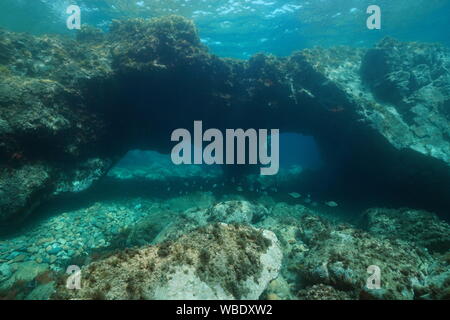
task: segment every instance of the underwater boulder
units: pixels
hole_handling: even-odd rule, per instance
[[[450,51],[444,45],[397,41],[391,38],[385,38],[375,48],[368,51],[362,60],[361,67],[361,77],[364,85],[370,88],[374,96],[374,102],[383,108],[374,106],[373,110],[365,110],[373,115],[366,114],[368,118],[380,133],[384,135],[395,147],[401,149],[406,148],[445,162],[449,165],[450,143],[450,135],[448,105],[450,98]],[[401,130],[402,134],[392,134],[395,128]]]
[[[204,47],[201,43],[195,26],[192,21],[180,16],[169,16],[161,18],[146,19],[114,20],[111,27],[112,53],[113,60],[112,64],[114,68],[123,74],[154,72],[163,72],[173,70],[175,68],[192,66],[202,68],[202,63],[204,59],[208,60],[210,59]]]
[[[282,253],[276,236],[270,231],[243,226],[220,223],[203,227],[186,234],[174,241],[169,241],[153,246],[124,250],[105,259],[93,262],[82,268],[82,290],[69,291],[62,285],[58,288],[54,298],[94,299],[258,299],[270,281],[277,277],[281,265]]]
[[[417,288],[426,286],[429,271],[435,262],[430,255],[423,250],[405,242],[376,238],[362,231],[344,226],[340,226],[330,233],[328,238],[315,243],[314,249],[305,254],[303,263],[299,268],[299,272],[303,285],[310,286],[322,284],[344,292],[354,299],[398,299],[402,300],[419,298],[416,293]],[[377,266],[381,272],[380,278],[381,282],[379,289],[367,289],[366,284],[370,275],[367,271],[369,266]]]
[[[41,164],[35,165],[25,165],[20,168],[13,170],[4,169],[0,171],[0,222],[6,220],[18,219],[22,218],[31,212],[40,202],[44,200],[47,194],[47,189],[51,184],[50,179],[51,169]],[[14,213],[14,217],[9,216]]]

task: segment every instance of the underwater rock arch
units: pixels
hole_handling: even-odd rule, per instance
[[[392,39],[383,40],[376,48],[369,50],[343,47],[326,49],[306,49],[285,58],[259,54],[246,61],[220,58],[213,55],[202,45],[192,22],[177,15],[150,20],[138,19],[114,22],[108,34],[88,27],[82,29],[75,40],[49,36],[37,37],[0,30],[0,224],[6,225],[24,218],[39,204],[56,195],[85,190],[102,177],[128,150],[137,148],[168,152],[171,146],[170,133],[177,128],[190,126],[194,120],[202,120],[205,126],[219,128],[279,128],[281,132],[295,132],[314,136],[318,142],[325,159],[339,174],[333,190],[361,197],[372,192],[383,198],[398,190],[402,199],[421,199],[415,203],[404,203],[438,211],[450,208],[450,180],[449,165],[450,143],[449,121],[450,81],[450,54],[448,49],[435,45],[399,42]],[[366,188],[361,189],[362,181],[371,181]],[[343,188],[347,185],[354,185],[354,189]],[[377,70],[377,63],[385,66]]]

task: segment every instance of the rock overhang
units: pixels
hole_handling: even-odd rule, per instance
[[[200,41],[193,23],[181,17],[171,16],[152,20],[138,19],[114,22],[110,32],[105,34],[90,28],[83,28],[76,41],[49,36],[36,37],[2,31],[0,41],[2,49],[0,76],[0,191],[2,195],[0,219],[2,223],[22,218],[36,205],[59,191],[76,192],[80,183],[87,187],[103,176],[116,161],[132,148],[150,149],[168,152],[170,148],[170,132],[177,128],[190,126],[194,120],[202,119],[208,126],[220,128],[253,127],[276,127],[283,131],[314,135],[329,165],[341,168],[341,180],[373,180],[378,187],[390,190],[404,187],[407,191],[425,198],[423,204],[433,209],[432,202],[441,201],[437,207],[444,208],[450,206],[445,196],[450,187],[448,106],[450,81],[447,66],[450,55],[447,49],[440,46],[385,40],[374,49],[360,49],[343,47],[326,49],[307,49],[285,58],[259,54],[247,61],[221,58],[212,55]],[[422,86],[407,84],[408,91],[402,90],[405,79],[394,75],[424,69],[425,61],[440,60],[431,82],[422,82]],[[398,98],[386,100],[376,83],[386,80]],[[37,179],[22,174],[24,167],[39,171],[44,166],[47,179]],[[371,67],[377,61],[386,68],[376,68]],[[397,65],[399,59],[408,62]]]

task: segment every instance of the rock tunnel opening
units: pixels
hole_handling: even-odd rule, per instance
[[[190,147],[191,151],[191,164],[176,165],[171,158],[171,154],[163,154],[156,151],[142,150],[137,149],[128,151],[111,169],[108,174],[115,174],[118,170],[131,171],[129,172],[123,172],[125,178],[132,177],[136,170],[144,170],[137,173],[137,176],[142,176],[146,170],[149,175],[153,172],[161,176],[167,176],[176,175],[186,178],[205,175],[224,173],[226,164],[222,165],[214,164],[194,164],[194,154],[197,150],[201,152],[204,151],[191,143]],[[314,137],[301,135],[301,134],[285,132],[279,135],[279,167],[281,171],[288,170],[319,170],[323,165],[323,160],[320,153],[320,149]],[[245,149],[248,161],[249,145]],[[247,172],[258,172],[255,169]],[[261,166],[255,165],[254,168]]]

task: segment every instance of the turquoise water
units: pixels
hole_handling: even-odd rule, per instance
[[[272,0],[1,0],[0,19],[0,210],[0,299],[301,299],[450,299],[450,215],[449,126],[450,94],[450,0],[300,0],[294,1]],[[279,169],[276,175],[259,175],[261,165],[176,165],[170,155],[170,132],[179,127],[189,127],[204,115],[205,127],[244,127],[279,128]],[[368,30],[366,8],[374,3],[381,8],[381,30]],[[70,265],[82,268],[82,290],[72,290],[65,286]],[[382,286],[374,291],[366,286],[367,266],[381,266]],[[68,5],[80,6],[82,31],[67,30]],[[169,15],[181,16],[193,21],[199,39],[188,22]],[[89,34],[88,25],[104,32]],[[199,148],[191,143],[193,160]],[[129,20],[137,18],[162,20]]]

